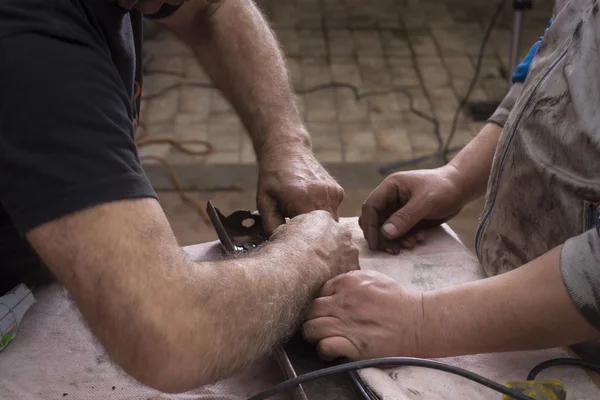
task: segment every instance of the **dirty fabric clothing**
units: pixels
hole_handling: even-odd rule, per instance
[[[22,269],[40,264],[22,237],[25,232],[42,223],[97,204],[128,198],[155,197],[154,192],[141,167],[134,139],[141,89],[141,63],[142,15],[136,11],[123,10],[106,0],[2,0],[0,4],[0,158],[0,287],[3,293],[15,284]],[[177,8],[170,7],[159,12],[162,18]]]
[[[597,0],[557,0],[551,24],[537,48],[524,82],[515,83],[491,120],[504,127],[496,152],[488,185],[487,200],[476,237],[477,254],[487,273],[493,275],[514,269],[536,258],[564,242],[560,260],[563,279],[569,295],[587,321],[600,330],[600,54],[598,46],[600,39],[600,7]]]

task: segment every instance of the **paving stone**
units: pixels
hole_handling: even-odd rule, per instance
[[[413,158],[434,153],[438,150],[439,144],[438,140],[435,134],[435,127],[431,122],[427,121],[412,113],[404,113],[404,128],[406,129],[409,141],[411,145],[412,153]]]
[[[361,84],[360,71],[357,63],[355,58],[351,57],[331,57],[331,61],[330,65],[331,71],[331,75],[334,81],[339,82],[346,82],[354,85],[360,88]]]
[[[382,46],[383,44],[383,50],[386,55],[389,56],[409,57],[411,54],[408,38],[403,30],[395,29],[391,30],[382,30],[380,31]]]
[[[224,151],[219,151],[206,156],[206,164],[238,164],[240,161],[240,152]]]
[[[439,88],[437,89],[433,89],[428,91],[431,97],[432,105],[434,109],[437,118],[443,121],[451,120],[458,106],[458,100],[454,92],[451,88]]]
[[[226,98],[222,95],[220,91],[216,90],[212,90],[210,94],[212,95],[210,100],[211,104],[211,114],[227,113],[232,111],[233,109]]]
[[[271,20],[274,25],[279,28],[292,28],[296,27],[297,23],[297,12],[296,5],[292,3],[274,2],[270,14]]]
[[[473,76],[475,72],[474,67],[472,63],[470,58],[466,56],[447,56],[449,57],[444,57],[444,61],[452,79],[470,80]]]
[[[166,31],[154,40],[148,40],[144,42],[144,51],[154,57],[158,58],[166,56],[189,56],[193,54],[191,48],[181,41],[176,39],[174,35]]]
[[[179,112],[194,115],[197,119],[206,121],[211,112],[211,98],[213,90],[195,87],[184,87],[180,91]]]
[[[354,54],[355,52],[354,40],[351,31],[348,29],[328,29],[327,34],[329,49],[329,54],[332,56],[348,56]]]
[[[180,90],[171,90],[160,97],[149,100],[147,111],[141,115],[142,121],[149,125],[154,124],[168,122],[173,120],[177,114],[179,109]]]
[[[333,89],[326,89],[324,90],[304,95],[303,97],[306,108],[306,119],[310,122],[330,122],[336,120],[337,114]]]
[[[240,162],[244,164],[251,164],[256,162],[256,157],[252,143],[248,135],[241,135],[241,143]]]
[[[497,78],[504,79],[502,73],[502,66],[497,58],[492,56],[490,57],[483,57],[482,61],[480,73],[480,79],[484,80],[487,79],[495,79]],[[473,65],[476,65],[476,57],[471,57]]]
[[[412,98],[413,107],[417,110],[428,115],[432,115],[432,106],[430,101],[421,87],[414,88],[409,88],[407,89],[410,94]]]
[[[284,53],[288,55],[297,55],[301,54],[300,49],[297,32],[295,29],[287,28],[279,28],[275,30],[276,36],[281,46]]]
[[[146,77],[150,74],[160,72],[169,72],[175,74],[184,74],[184,59],[188,59],[190,57],[176,56],[170,56],[165,55],[161,56],[152,56],[149,62],[144,65],[144,73]]]
[[[356,30],[352,32],[357,53],[360,56],[383,56],[383,50],[381,40],[379,34],[377,30]]]
[[[408,37],[413,50],[417,56],[438,56],[438,50],[432,36],[428,30],[412,30],[408,32]]]
[[[463,24],[453,28],[438,28],[432,29],[432,34],[440,48],[441,53],[445,56],[468,55],[478,55],[483,37],[483,30],[479,24]],[[485,49],[485,55],[493,55],[493,49],[488,45]]]
[[[359,56],[358,61],[364,90],[371,90],[384,88],[388,88],[391,83],[391,75],[388,69],[385,58],[381,57],[366,57]]]
[[[341,124],[341,135],[344,152],[344,162],[375,162],[376,154],[377,149],[374,134],[372,128],[369,123],[364,123],[360,124],[354,123]]]
[[[462,80],[452,80],[452,86],[458,98],[462,99],[467,92],[471,84],[471,79],[466,80],[460,79]],[[473,100],[486,100],[488,96],[480,82],[477,82],[475,86],[471,92],[470,99]]]
[[[411,143],[410,143],[406,129],[399,125],[398,126],[389,128],[383,128],[376,131],[375,135],[378,148],[377,155],[377,161],[383,162],[406,158],[410,157],[412,153]]]
[[[451,83],[446,69],[439,57],[418,57],[417,61],[425,88],[430,89],[434,89],[440,87],[447,87]]]
[[[457,26],[456,22],[452,17],[448,5],[444,4],[440,4],[440,2],[436,2],[435,4],[422,4],[423,10],[427,17],[427,22],[428,26],[436,28],[443,27],[451,27],[453,28]]]
[[[302,71],[301,62],[298,57],[286,57],[286,67],[287,65],[289,75],[294,87],[303,87],[303,75]]]
[[[174,139],[191,140],[208,140],[208,127],[206,121],[199,121],[194,119],[193,114],[178,114],[175,120],[174,129]],[[190,145],[190,149],[200,151],[204,149],[204,146]]]
[[[368,106],[369,114],[371,121],[390,120],[397,120],[401,115],[401,111],[405,111],[408,110],[408,102],[402,103],[403,107],[402,108],[395,93],[390,93],[390,94],[371,97],[365,99]]]
[[[506,80],[502,79],[482,79],[481,83],[488,97],[488,98],[500,100],[504,98],[508,91],[507,84]]]
[[[403,23],[406,28],[411,29],[424,28],[428,26],[426,13],[421,6],[421,3],[416,5],[408,5],[402,8],[400,12],[400,18],[402,19]]]
[[[323,34],[321,30],[309,29],[298,29],[298,38],[299,48],[300,52],[304,55],[315,56],[321,56],[327,54],[327,48]]]
[[[307,7],[306,3],[300,2],[298,5],[297,26],[301,28],[311,28],[313,29],[321,27],[323,22],[323,15],[320,9],[319,5]]]
[[[177,89],[182,85],[181,81],[182,81],[181,77],[171,75],[163,74],[148,74],[144,77],[144,81],[142,91],[142,98],[153,97],[167,92],[172,89]]]
[[[183,68],[183,72],[184,76],[192,81],[196,82],[205,83],[212,83],[210,79],[204,69],[198,61],[197,57],[194,56],[182,57]]]
[[[419,87],[420,83],[414,61],[411,57],[388,57],[387,62],[392,79],[392,85],[395,87]]]
[[[365,100],[361,100],[357,101],[353,92],[346,89],[337,89],[335,93],[338,112],[338,119],[342,122],[354,122],[367,121],[369,116],[368,108]]]
[[[145,145],[138,149],[138,154],[143,164],[151,165],[156,164],[162,163],[154,157],[161,159],[167,159],[171,151],[171,144],[148,144],[150,145]]]
[[[310,88],[310,87],[331,82],[331,74],[328,62],[325,57],[304,57],[301,62],[301,66],[304,84],[302,88]]]
[[[337,123],[317,123],[313,122],[308,124],[308,128],[311,136],[313,151],[317,153],[319,152],[334,151],[342,153],[342,144]]]
[[[314,152],[314,154],[318,161],[322,163],[339,163],[343,162],[343,155],[341,149],[340,151],[334,150],[325,150],[327,151],[322,151]]]

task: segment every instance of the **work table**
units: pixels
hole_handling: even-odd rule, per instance
[[[66,291],[58,283],[36,292],[37,303],[29,311],[18,330],[16,339],[0,353],[0,393],[2,398],[35,400],[100,398],[110,400],[165,400],[204,399],[243,400],[283,380],[283,376],[273,358],[258,361],[247,370],[228,379],[186,394],[166,395],[138,384],[111,363],[103,348],[97,343],[87,328],[78,310]],[[405,286],[427,290],[485,278],[484,273],[477,260],[459,241],[456,235],[446,226],[429,231],[424,243],[397,256],[368,250],[355,218],[341,220],[352,227],[355,242],[359,248],[361,256],[361,268],[377,270],[392,277]],[[360,376],[386,398],[402,399],[500,399],[501,395],[459,377],[432,370],[405,367],[388,370],[369,369],[362,372]],[[507,353],[448,358],[443,361],[471,370],[498,382],[524,378],[533,366],[548,359],[573,356],[564,349],[549,349],[539,351]],[[558,379],[567,385],[570,400],[600,398],[600,391],[587,374],[576,368],[556,368],[543,373],[540,378]],[[309,399],[354,399],[348,378],[344,376],[329,381],[317,382],[305,386]],[[192,260],[213,259],[220,254],[219,243],[213,242],[186,247],[185,251]],[[305,365],[298,365],[297,373],[320,366],[321,361],[308,359]]]

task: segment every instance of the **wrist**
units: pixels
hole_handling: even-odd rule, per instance
[[[460,208],[469,203],[470,199],[468,183],[465,178],[464,175],[457,166],[451,162],[439,168],[444,177],[452,186],[454,188],[456,200],[459,204]]]
[[[419,343],[418,351],[415,357],[431,358],[440,353],[440,343],[443,342],[443,333],[439,328],[439,321],[441,317],[438,306],[438,299],[437,291],[433,290],[431,291],[425,291],[421,292],[421,306],[420,308],[422,317],[420,322]]]
[[[259,163],[265,160],[276,157],[285,156],[297,153],[312,152],[312,144],[310,136],[307,130],[302,126],[293,128],[285,127],[269,131],[263,135],[259,140],[255,140],[254,147]]]

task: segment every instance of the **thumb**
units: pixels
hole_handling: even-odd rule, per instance
[[[360,359],[360,355],[357,349],[352,342],[344,337],[337,336],[322,339],[317,346],[317,350],[319,357],[327,361],[331,361],[337,358],[346,357],[352,360],[356,360]]]
[[[264,193],[258,195],[257,202],[257,207],[260,214],[264,229],[269,236],[274,232],[276,228],[285,223],[285,220],[282,215],[278,212],[277,207],[277,203],[275,199]]]
[[[391,216],[387,220],[382,227],[381,232],[384,237],[388,239],[396,239],[403,236],[415,226],[420,220],[424,218],[426,212],[426,208],[420,200],[412,198],[409,202],[398,210]]]

